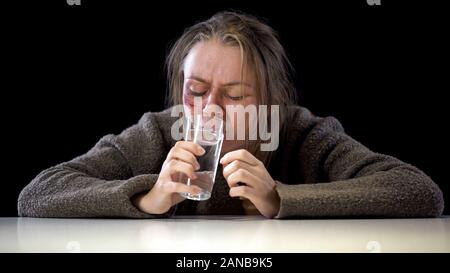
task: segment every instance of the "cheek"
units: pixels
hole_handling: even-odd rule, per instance
[[[194,105],[194,99],[193,97],[188,95],[185,93],[183,93],[183,103],[186,108],[186,106],[191,107],[195,106]]]
[[[183,106],[185,114],[189,117],[191,117],[194,110],[193,99],[190,99],[189,96],[188,96],[183,93]]]
[[[245,103],[247,105],[258,105],[258,99],[256,95],[251,95],[253,96],[248,96],[250,97],[246,98]]]

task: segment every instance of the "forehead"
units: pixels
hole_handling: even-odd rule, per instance
[[[240,81],[241,77],[241,52],[238,46],[233,46],[225,45],[219,41],[213,39],[209,41],[197,43],[190,51],[185,59],[183,68],[185,78],[193,76],[200,77],[212,83],[221,84],[234,81]],[[248,81],[253,81],[253,72],[250,66],[246,65],[244,60],[243,75],[244,79]]]

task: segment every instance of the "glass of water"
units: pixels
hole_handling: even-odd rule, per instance
[[[195,173],[197,177],[196,179],[192,179],[181,173],[179,176],[179,182],[189,185],[194,185],[200,188],[201,192],[195,195],[188,193],[179,193],[184,197],[191,200],[202,201],[210,198],[214,183],[220,155],[223,139],[223,120],[217,117],[207,118],[201,115],[196,115],[194,120],[187,118],[187,125],[185,128],[185,140],[193,142],[200,145],[206,152],[201,156],[197,156],[197,160],[200,166],[200,167]]]

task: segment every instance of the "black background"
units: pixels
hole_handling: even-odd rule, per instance
[[[169,48],[186,27],[209,17],[218,11],[228,9],[240,10],[266,19],[267,23],[277,30],[296,70],[295,78],[301,104],[321,116],[333,115],[342,122],[348,134],[375,151],[392,155],[421,168],[439,184],[447,201],[450,195],[447,177],[447,160],[441,155],[448,154],[448,111],[446,95],[449,90],[448,77],[448,13],[445,8],[429,1],[414,2],[381,0],[381,6],[369,6],[365,0],[345,1],[272,1],[268,3],[257,1],[193,1],[154,3],[150,1],[117,1],[81,0],[81,6],[68,6],[65,0],[57,1],[3,2],[1,13],[2,37],[1,85],[2,103],[2,182],[0,216],[15,216],[17,196],[22,188],[42,170],[86,152],[103,136],[110,133],[118,133],[138,120],[144,112],[164,110],[165,80],[163,69],[165,56]]]

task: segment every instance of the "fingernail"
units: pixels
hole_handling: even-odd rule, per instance
[[[199,163],[196,163],[195,166],[195,170],[199,170],[200,168],[200,167]]]
[[[202,147],[199,147],[198,150],[201,156],[202,155],[206,152],[205,151]]]

